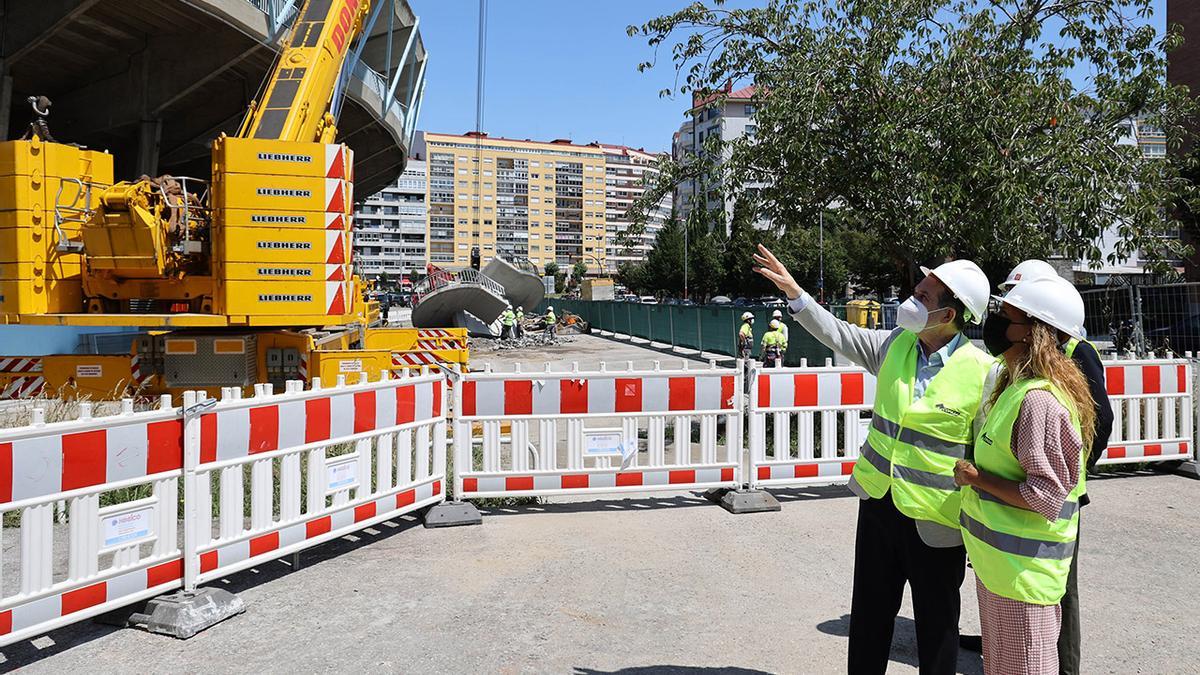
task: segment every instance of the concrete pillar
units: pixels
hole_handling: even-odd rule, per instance
[[[9,74],[7,63],[0,58],[0,140],[10,140],[10,131],[12,100],[12,78]]]
[[[162,123],[162,119],[148,119],[141,121],[139,129],[137,159],[135,169],[135,175],[157,176],[158,171]]]

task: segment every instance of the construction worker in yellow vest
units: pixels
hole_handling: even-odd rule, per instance
[[[508,339],[514,337],[514,329],[516,322],[516,315],[513,311],[511,305],[507,305],[500,316],[501,328],[501,339]]]
[[[954,462],[970,455],[984,397],[998,370],[997,360],[971,344],[961,331],[968,322],[979,323],[987,310],[990,282],[976,264],[962,260],[945,263],[934,269],[920,268],[925,276],[897,312],[898,327],[891,331],[865,329],[837,318],[814,301],[770,251],[759,245],[755,269],[785,293],[792,318],[821,343],[877,377],[871,425],[850,479],[850,489],[860,498],[855,553],[847,670],[851,673],[883,673],[888,666],[893,628],[907,582],[912,592],[921,673],[955,673],[959,644],[959,590],[965,575],[965,556],[958,518],[960,494],[954,481]]]
[[[547,311],[544,319],[545,321],[545,331],[552,339],[555,335],[557,319],[553,306],[547,306]]]
[[[769,324],[769,330],[762,336],[760,357],[766,367],[781,367],[786,347],[786,338],[781,329],[782,322],[778,320],[772,320]]]
[[[525,317],[523,309],[523,306],[518,306],[515,313],[515,320],[514,329],[515,337],[520,338],[524,336],[524,321]]]
[[[741,314],[741,325],[738,332],[738,348],[739,358],[749,361],[752,357],[753,341],[753,329],[754,315],[748,311]]]
[[[772,320],[778,321],[780,326],[779,329],[783,337],[784,346],[783,348],[786,353],[789,332],[789,330],[784,319],[782,311],[777,309],[772,312]]]
[[[1072,283],[1056,276],[1020,280],[1000,299],[1001,309],[987,317],[983,339],[989,352],[1003,358],[1004,368],[995,387],[994,403],[976,440],[973,460],[961,459],[956,463],[955,480],[962,488],[960,519],[964,541],[975,573],[980,615],[993,618],[983,621],[984,672],[1034,672],[1058,673],[1059,604],[1067,588],[1078,530],[1080,500],[1085,491],[1087,457],[1091,447],[1096,411],[1086,378],[1062,350],[1060,332],[1078,340],[1083,337],[1084,303]],[[1016,434],[1019,415],[1022,429],[1038,429],[1037,433]]]

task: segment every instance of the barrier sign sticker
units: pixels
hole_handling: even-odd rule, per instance
[[[103,547],[107,548],[148,539],[152,536],[152,525],[154,506],[103,517]]]
[[[353,373],[362,372],[363,368],[361,359],[354,359],[350,360],[339,360],[339,373]]]
[[[585,442],[584,455],[589,456],[619,456],[623,454],[624,440],[622,430],[599,430],[597,431],[585,431]]]
[[[76,365],[76,378],[97,378],[102,377],[102,365]]]
[[[332,493],[357,487],[357,457],[351,457],[327,465],[327,492]]]

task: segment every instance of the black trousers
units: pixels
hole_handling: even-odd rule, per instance
[[[911,587],[915,618],[920,673],[935,675],[955,673],[959,645],[960,587],[965,577],[965,547],[937,548],[928,546],[919,537],[915,521],[899,512],[889,494],[880,499],[861,500],[858,516],[849,638],[848,672],[852,675],[885,673],[888,664],[895,620],[901,605],[905,583]]]
[[[1080,653],[1081,631],[1078,590],[1078,562],[1079,540],[1077,534],[1075,554],[1071,562],[1065,593],[1061,601],[1062,620],[1057,647],[1059,659],[1059,672],[1064,675],[1077,675],[1080,671]]]

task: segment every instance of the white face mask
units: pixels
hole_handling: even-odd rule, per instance
[[[931,314],[924,304],[914,296],[909,298],[897,308],[897,325],[902,328],[919,334],[927,328]],[[939,308],[938,312],[943,311]]]

